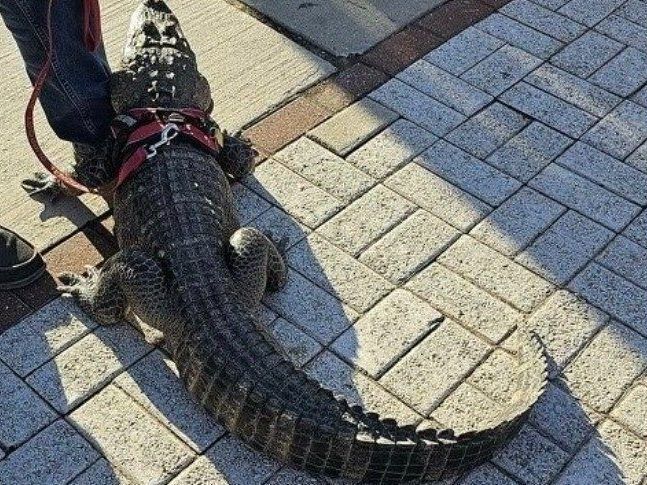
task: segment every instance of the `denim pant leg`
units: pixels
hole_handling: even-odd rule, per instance
[[[83,39],[82,0],[54,0],[52,13],[52,27],[55,50],[52,69],[40,98],[41,103],[51,127],[61,139],[81,143],[96,143],[104,139],[108,132],[110,123],[114,115],[110,100],[109,68],[102,45],[95,53],[87,52]],[[33,83],[45,61],[47,45],[47,0],[0,0],[0,15],[16,40],[26,66],[28,74]]]

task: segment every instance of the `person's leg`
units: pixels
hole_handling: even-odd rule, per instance
[[[102,142],[107,136],[110,123],[114,115],[110,100],[109,89],[110,70],[102,46],[95,54],[86,50],[83,39],[82,0],[54,0],[52,23],[55,52],[52,69],[40,100],[49,122],[56,134],[62,139],[77,143],[94,144]],[[47,45],[47,0],[0,0],[0,15],[16,40],[31,80],[35,79],[45,60]]]

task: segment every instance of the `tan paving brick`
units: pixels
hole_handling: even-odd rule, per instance
[[[133,482],[126,478],[106,460],[103,458],[96,462],[73,480],[69,485],[131,485]]]
[[[612,417],[626,426],[636,434],[647,439],[647,385],[640,384],[631,389],[614,408],[611,413]]]
[[[283,351],[284,350],[297,367],[302,367],[322,350],[322,346],[317,342],[291,323],[282,318],[278,318],[269,328],[271,333],[277,341]]]
[[[477,367],[471,375],[467,378],[467,382],[474,387],[485,393],[490,398],[502,405],[510,402],[516,389],[516,377],[517,369],[519,364],[513,356],[503,350],[497,349],[481,364]]]
[[[460,385],[442,404],[431,413],[430,417],[447,427],[453,429],[458,433],[462,433],[477,430],[487,429],[492,425],[498,422],[502,408],[500,405],[493,401],[480,391],[466,383]]]

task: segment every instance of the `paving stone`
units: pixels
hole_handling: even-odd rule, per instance
[[[618,41],[633,47],[647,53],[647,29],[624,18],[615,15],[611,15],[605,19],[596,26],[596,30]]]
[[[58,298],[5,332],[0,337],[0,359],[22,377],[26,375],[87,334],[96,327],[96,323],[89,319],[76,305],[70,298]]]
[[[639,211],[639,207],[580,176],[555,164],[551,164],[529,182],[529,185],[570,208],[574,209],[617,232],[627,225]]]
[[[269,203],[257,195],[242,184],[234,184],[232,187],[232,194],[233,192],[235,206],[237,210],[241,225],[245,225],[267,210],[272,206]]]
[[[296,244],[310,233],[310,230],[305,226],[299,223],[280,209],[276,207],[272,207],[260,216],[253,220],[250,225],[260,230],[265,234],[269,236],[274,240],[278,241],[285,237],[287,249]]]
[[[428,336],[401,359],[380,379],[380,383],[392,390],[406,402],[419,412],[425,415],[437,406],[476,365],[485,358],[489,350],[489,346],[451,320],[447,319]]]
[[[527,182],[565,150],[573,140],[539,122],[533,122],[518,134],[488,157],[486,161],[497,168],[523,182]]]
[[[477,115],[471,118],[449,134],[446,138],[455,145],[465,150],[476,157],[483,158],[502,145],[528,124],[530,120],[518,113],[496,102]]]
[[[444,317],[424,301],[407,291],[399,290],[394,291],[361,318],[332,344],[332,349],[348,361],[365,370],[370,376],[377,378],[390,368],[398,359],[425,336]]]
[[[191,449],[153,417],[147,413],[130,397],[117,387],[110,385],[72,413],[69,417],[70,421],[99,447],[108,460],[134,480],[146,483],[162,483],[167,481],[190,463],[195,456]]]
[[[521,184],[514,179],[481,161],[468,153],[446,142],[442,139],[413,161],[427,168],[441,177],[456,185],[489,204],[494,205],[500,204],[519,188]]]
[[[262,164],[255,170],[254,177],[248,177],[245,181],[246,185],[267,200],[278,206],[301,222],[311,227],[316,227],[329,218],[343,207],[342,202],[318,187],[309,182],[304,178],[291,171],[276,161],[268,160]]]
[[[423,418],[375,383],[375,381],[358,372],[327,350],[315,358],[306,368],[307,373],[319,382],[326,388],[344,397],[349,403],[362,405],[365,410],[379,413],[381,418],[389,417],[397,420],[400,425],[416,424]]]
[[[478,366],[472,374],[467,378],[466,382],[483,392],[489,397],[500,404],[505,406],[512,400],[517,389],[517,370],[520,364],[510,353],[497,349],[482,363]],[[518,350],[518,345],[514,350]]]
[[[415,211],[415,206],[394,192],[379,184],[336,216],[319,228],[318,232],[339,247],[356,256],[389,230]]]
[[[631,223],[625,230],[623,233],[623,235],[629,238],[647,248],[647,210],[645,210],[635,219]]]
[[[590,302],[615,317],[642,334],[647,334],[647,292],[623,278],[595,263],[591,263],[588,267],[573,280],[570,285],[571,289],[579,293]]]
[[[435,420],[458,433],[462,433],[486,429],[498,423],[502,409],[500,405],[493,401],[480,391],[466,383],[460,385],[442,404],[431,413],[431,418]]]
[[[500,342],[510,331],[521,323],[523,319],[520,313],[500,300],[485,292],[439,264],[433,263],[407,284],[407,288],[424,298],[433,306],[478,333],[495,343]]]
[[[647,109],[629,101],[625,101],[600,121],[582,137],[582,140],[619,159],[623,159],[636,149],[641,143],[647,139]]]
[[[510,45],[505,45],[481,61],[462,75],[461,77],[469,82],[491,94],[497,96],[515,84],[536,67],[541,64],[542,60],[522,50]]]
[[[556,11],[570,0],[535,0],[535,3],[542,6],[550,9],[551,10]]]
[[[174,363],[159,351],[155,351],[138,362],[116,378],[114,384],[127,393],[147,411],[170,429],[197,452],[203,452],[220,437],[224,434],[224,430],[214,419],[209,416],[204,408],[191,398],[179,377],[177,369]]]
[[[138,332],[127,324],[113,327],[101,327],[82,339],[31,374],[26,381],[61,414],[67,413],[105,385],[122,370],[129,366],[148,352],[150,348],[143,340]]]
[[[286,467],[277,472],[266,484],[269,485],[321,485],[326,483],[322,479],[316,478],[305,472],[296,471]]]
[[[565,42],[569,42],[574,40],[587,30],[584,26],[552,11],[527,0],[513,0],[498,11],[533,28],[543,33],[551,36]]]
[[[554,483],[561,485],[600,484],[611,485],[625,485],[628,483],[623,479],[623,475],[608,447],[602,442],[599,436],[593,436],[575,456]]]
[[[629,0],[622,5],[616,12],[617,14],[622,16],[633,22],[647,28],[647,6],[644,5],[644,2],[635,0]]]
[[[446,105],[467,116],[471,116],[491,102],[493,97],[451,74],[431,64],[425,60],[421,59],[397,75],[399,79]]]
[[[328,120],[309,132],[309,136],[338,154],[343,156],[349,153],[355,148],[397,119],[398,115],[394,112],[369,98],[364,98],[341,111]]]
[[[504,474],[490,463],[482,465],[470,472],[469,471],[467,476],[458,482],[461,485],[517,485],[515,481]]]
[[[477,28],[514,46],[522,49],[534,55],[543,59],[547,59],[561,48],[563,44],[559,41],[551,37],[541,33],[506,16],[496,13],[491,15],[476,25]]]
[[[614,93],[625,97],[631,95],[647,81],[647,53],[638,50],[632,47],[628,47],[590,77],[590,81]]]
[[[16,376],[4,365],[0,364],[0,416],[0,442],[3,446],[12,448],[26,441],[58,417],[36,393]]]
[[[392,230],[370,247],[360,256],[360,260],[393,282],[399,284],[404,282],[444,251],[451,243],[459,237],[460,232],[436,217],[425,211],[421,210],[410,216],[402,223]]]
[[[558,12],[587,26],[592,27],[610,14],[618,7],[622,4],[624,0],[572,0],[558,10]]]
[[[644,475],[647,452],[647,447],[644,441],[642,441],[636,436],[628,432],[611,420],[606,420],[599,428],[600,438],[603,443],[608,446],[611,456],[614,456],[618,463],[627,484],[645,483],[640,480]]]
[[[0,334],[18,322],[31,313],[31,309],[16,295],[8,291],[0,291]]]
[[[548,359],[549,376],[552,378],[559,374],[579,351],[586,345],[596,332],[608,322],[609,317],[566,290],[558,290],[528,319],[527,327],[537,334],[545,348]]]
[[[647,386],[643,385],[638,385],[629,391],[616,407],[611,411],[611,416],[628,427],[639,436],[647,437]]]
[[[507,91],[501,96],[500,100],[518,110],[572,137],[576,138],[582,135],[598,120],[592,115],[550,94],[540,90],[526,83],[522,82]]]
[[[172,485],[224,484],[235,485],[246,485],[254,483],[263,483],[280,467],[279,463],[255,451],[248,449],[235,437],[228,435],[213,446],[205,455],[201,456],[171,482]]]
[[[58,420],[42,431],[27,443],[0,462],[0,477],[3,483],[14,485],[52,484],[56,485],[66,483],[99,458],[98,453],[67,423],[63,420]]]
[[[619,236],[612,241],[598,257],[597,261],[604,266],[627,279],[635,284],[644,288],[647,287],[647,269],[643,264],[647,259],[647,250],[641,246],[622,236]]]
[[[633,101],[643,106],[647,107],[647,85],[645,85],[642,89],[633,96]]]
[[[460,189],[421,166],[415,163],[410,163],[387,179],[384,184],[391,189],[406,197],[424,209],[428,211],[462,231],[467,231],[490,212],[491,207],[483,202]]]
[[[523,483],[530,485],[542,485],[548,483],[559,471],[564,464],[568,461],[569,455],[549,440],[541,435],[529,425],[525,425],[517,436],[506,446],[495,454],[493,462],[515,476],[521,479]]]
[[[622,50],[624,46],[620,43],[595,31],[587,31],[585,34],[567,45],[549,60],[552,64],[564,70],[581,78],[586,78],[592,74],[610,60]]]
[[[424,59],[446,71],[459,76],[502,46],[503,42],[492,36],[473,27],[469,27],[429,53]]]
[[[625,161],[626,163],[643,172],[647,174],[647,142],[645,142],[630,155]]]
[[[374,304],[392,290],[393,285],[346,253],[336,247],[317,234],[313,234],[306,239],[302,241],[288,252],[288,259],[290,266],[298,271],[319,286],[360,312],[364,312],[371,308]]]
[[[508,256],[513,256],[522,250],[533,240],[542,233],[565,211],[564,207],[550,199],[531,189],[525,187],[515,194],[475,227],[470,234],[491,247]]]
[[[439,138],[407,120],[400,119],[349,155],[346,160],[370,175],[378,179],[382,179],[400,168],[435,142]]]
[[[491,12],[491,8],[486,4],[471,0],[455,0],[446,3],[419,20],[419,24],[424,28],[429,30],[442,38],[450,38],[465,28],[470,26],[480,19],[486,16]]]
[[[297,367],[301,368],[305,365],[316,355],[322,350],[321,345],[291,323],[279,317],[269,328],[272,335],[276,340],[282,349],[286,352],[288,356]]]
[[[605,115],[621,102],[620,98],[580,78],[549,64],[544,64],[526,77],[525,81],[566,101],[596,116],[601,117]]]
[[[359,317],[355,311],[293,270],[289,270],[287,285],[279,292],[266,295],[264,302],[274,311],[306,332],[322,344],[327,345],[351,325]]]
[[[482,288],[493,293],[522,311],[529,312],[544,300],[553,290],[552,285],[507,258],[470,237],[464,236],[438,259],[440,263],[455,271]]]
[[[133,483],[118,472],[120,471],[114,469],[112,465],[106,460],[102,458],[96,462],[70,482],[70,485],[129,485]]]
[[[568,366],[564,372],[569,388],[576,397],[583,400],[594,409],[601,412],[608,412],[633,382],[644,370],[647,366],[647,340],[626,327],[617,323],[612,323],[599,332],[591,342]],[[600,372],[600,362],[605,362],[604,372]]]
[[[457,126],[464,120],[465,116],[404,83],[396,79],[392,79],[372,93],[370,97],[397,112],[402,116],[430,131],[436,135],[443,136]]]
[[[331,152],[327,150],[313,141],[306,138],[301,138],[276,154],[274,158],[296,173],[323,190],[347,203],[353,200],[366,191],[375,183],[373,179]]]

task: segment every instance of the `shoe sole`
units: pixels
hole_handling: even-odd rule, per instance
[[[37,280],[46,273],[46,266],[44,265],[36,271],[27,277],[20,280],[3,283],[0,283],[0,290],[11,290],[23,288],[31,284]]]

